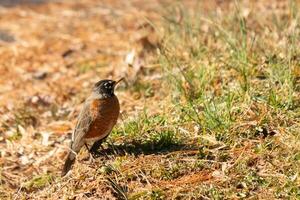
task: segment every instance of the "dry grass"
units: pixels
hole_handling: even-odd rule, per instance
[[[300,1],[186,1],[182,2],[164,1],[103,1],[83,0],[77,1],[65,0],[31,5],[27,4],[0,8],[0,15],[0,170],[0,199],[88,199],[244,199],[300,199],[299,159],[300,101],[299,16]],[[70,139],[70,135],[82,102],[88,93],[93,83],[102,78],[116,78],[126,76],[126,82],[116,91],[121,103],[122,117],[105,145],[104,156],[92,163],[88,161],[88,153],[83,148],[70,175],[61,179],[60,172]]]

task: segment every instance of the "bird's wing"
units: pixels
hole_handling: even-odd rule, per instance
[[[91,123],[94,121],[93,116],[91,112],[90,105],[90,101],[92,101],[88,99],[84,104],[78,117],[77,123],[73,132],[72,137],[72,144],[71,146],[72,150],[76,152],[80,150],[84,143],[83,138],[88,131],[89,131]]]

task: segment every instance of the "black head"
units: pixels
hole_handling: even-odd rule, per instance
[[[107,80],[107,79],[99,81],[94,85],[94,91],[98,92],[100,94],[105,97],[109,97],[114,96],[114,91],[115,87],[119,82],[123,80],[123,78],[117,81],[109,80]]]

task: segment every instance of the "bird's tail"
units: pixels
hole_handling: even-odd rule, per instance
[[[61,176],[64,176],[68,173],[75,161],[75,158],[76,156],[74,152],[70,151],[64,165]]]

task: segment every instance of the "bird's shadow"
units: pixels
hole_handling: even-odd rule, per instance
[[[113,155],[118,155],[120,156],[128,154],[135,155],[135,156],[140,155],[161,154],[166,154],[172,152],[184,150],[197,150],[200,148],[195,145],[189,145],[177,143],[166,144],[162,144],[154,142],[145,142],[147,143],[136,141],[131,141],[130,143],[118,144],[116,144],[108,143],[107,148],[101,150],[101,148],[99,149],[99,153],[96,157],[106,156]]]

